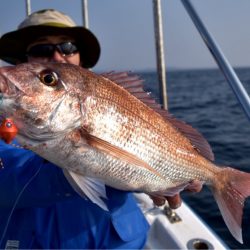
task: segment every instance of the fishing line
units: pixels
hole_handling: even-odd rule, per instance
[[[1,246],[3,241],[9,225],[11,218],[16,207],[19,201],[21,196],[25,190],[32,181],[38,174],[39,173],[42,166],[40,166],[36,172],[34,174],[23,187],[19,193],[11,210],[7,220],[6,225],[3,232],[0,242],[0,246]]]

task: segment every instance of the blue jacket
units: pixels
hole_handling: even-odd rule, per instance
[[[0,157],[2,162],[0,162],[0,248],[50,249],[53,248],[61,249],[65,248],[118,249],[139,249],[143,247],[145,242],[149,226],[143,215],[137,205],[131,193],[120,191],[107,187],[108,204],[109,212],[103,210],[91,202],[80,197],[72,188],[64,176],[61,169],[50,163],[28,150],[17,148],[0,141]]]

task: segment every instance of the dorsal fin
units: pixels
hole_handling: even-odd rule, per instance
[[[111,71],[106,73],[100,74],[104,77],[119,85],[125,89],[133,95],[138,99],[161,115],[165,119],[171,123],[175,128],[188,138],[195,149],[202,155],[206,158],[212,161],[214,160],[214,155],[210,146],[206,139],[195,129],[189,125],[182,121],[178,120],[171,115],[168,111],[163,109],[160,104],[156,103],[155,99],[151,98],[150,93],[145,92],[143,88],[143,80],[139,76],[135,75],[131,75],[127,72],[115,72]]]
[[[177,119],[171,115],[168,111],[162,109],[159,113],[163,116],[162,117],[169,121],[176,128],[189,139],[195,149],[203,156],[211,161],[214,161],[214,155],[210,146],[206,139],[195,129],[191,126],[182,121]]]

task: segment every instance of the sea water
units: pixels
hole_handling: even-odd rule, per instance
[[[167,72],[167,80],[168,110],[176,117],[181,119],[200,131],[209,142],[215,155],[215,160],[217,164],[224,166],[230,166],[245,171],[250,172],[250,121],[239,104],[231,88],[220,71],[215,69],[207,70],[175,70]],[[182,197],[187,203],[225,242],[231,249],[250,249],[250,198],[246,200],[243,218],[243,235],[244,245],[239,244],[230,234],[223,220],[216,203],[209,189],[205,187],[199,194],[182,193]],[[155,97],[159,96],[157,77],[156,72],[139,72],[140,76],[145,79],[145,89],[152,92]],[[239,68],[236,72],[247,91],[250,95],[250,68]]]

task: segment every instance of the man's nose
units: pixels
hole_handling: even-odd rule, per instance
[[[56,50],[55,50],[51,58],[51,61],[58,62],[62,62],[60,63],[65,62],[65,60],[63,56]]]

